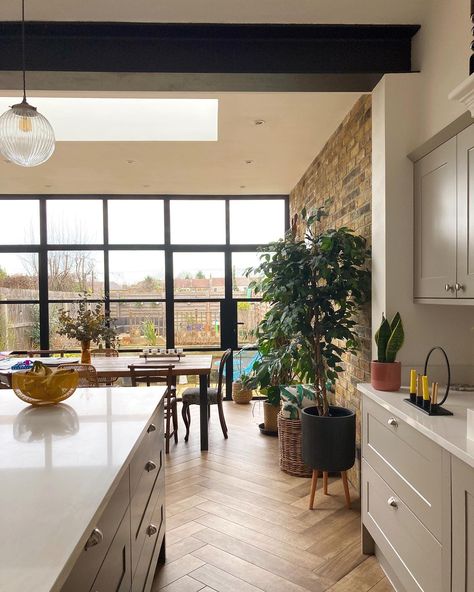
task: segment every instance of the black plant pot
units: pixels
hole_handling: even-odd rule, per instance
[[[302,454],[304,463],[310,467],[321,471],[336,472],[346,471],[354,465],[355,459],[355,436],[356,430],[355,415],[353,411],[342,407],[330,406],[330,416],[319,416],[317,407],[308,407],[302,410]]]

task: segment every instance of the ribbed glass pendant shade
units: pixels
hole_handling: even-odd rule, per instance
[[[26,167],[32,167],[40,165],[49,159],[55,150],[55,141],[54,130],[46,118],[24,100],[23,102],[12,106],[7,112],[0,116],[0,152],[8,160],[18,165]]]

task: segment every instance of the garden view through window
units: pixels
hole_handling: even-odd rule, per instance
[[[255,329],[267,309],[249,285],[252,280],[245,272],[259,263],[258,247],[283,237],[287,223],[287,197],[189,197],[57,197],[0,198],[3,223],[0,238],[0,351],[26,351],[34,349],[77,349],[79,345],[56,333],[60,309],[76,310],[79,294],[88,293],[91,302],[103,300],[106,313],[116,320],[119,350],[137,351],[146,346],[179,347],[196,351],[251,347],[255,340]],[[246,359],[239,359],[240,366],[246,366]],[[248,351],[247,359],[255,354]]]

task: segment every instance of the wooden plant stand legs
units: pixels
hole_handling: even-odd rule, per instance
[[[309,508],[311,511],[314,507],[314,502],[316,491],[319,471],[313,468],[312,475],[311,488],[310,495]],[[341,475],[343,483],[346,504],[346,508],[350,509],[351,502],[347,476],[347,471],[341,471]],[[328,472],[324,471],[323,474],[323,491],[325,495],[328,495]]]

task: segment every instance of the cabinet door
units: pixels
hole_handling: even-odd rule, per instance
[[[452,590],[456,592],[474,592],[474,469],[454,457],[452,467],[452,554],[453,559],[452,572],[453,576],[452,583]]]
[[[457,229],[456,200],[456,138],[452,138],[415,164],[415,287],[414,296],[420,298],[456,298],[456,243]]]
[[[457,157],[458,161],[458,255],[457,278],[457,298],[474,298],[474,124],[458,135]]]
[[[130,537],[130,512],[128,509],[117,532],[104,560],[91,589],[91,592],[129,592],[131,587],[131,560]]]

